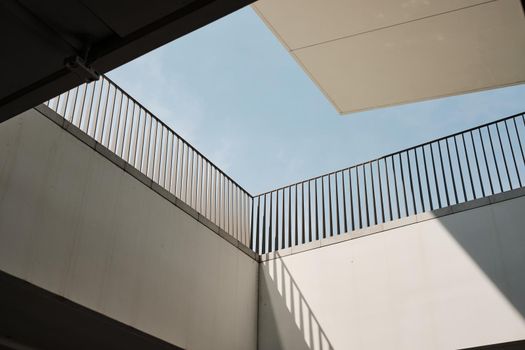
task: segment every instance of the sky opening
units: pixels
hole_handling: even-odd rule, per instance
[[[236,12],[112,71],[107,75],[189,142],[252,194],[256,194],[361,162],[502,117],[524,111],[525,85],[516,86],[357,113],[341,116],[283,47],[250,7],[246,7]]]

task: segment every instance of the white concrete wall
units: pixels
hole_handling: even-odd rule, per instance
[[[259,328],[259,350],[293,349],[334,349],[338,350],[365,349],[454,349],[525,339],[525,196],[347,241],[265,262],[260,265]]]
[[[36,111],[31,110],[0,125],[0,269],[80,304],[186,349],[256,349],[257,279],[257,263],[194,219],[110,162]]]

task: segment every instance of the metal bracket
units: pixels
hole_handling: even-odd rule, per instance
[[[85,60],[78,56],[74,56],[65,60],[65,66],[73,73],[79,77],[82,81],[87,83],[98,80],[100,78],[100,74],[93,69],[93,68],[86,64]]]

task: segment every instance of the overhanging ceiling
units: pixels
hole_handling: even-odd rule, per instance
[[[487,89],[525,82],[525,20],[522,2],[517,0],[265,0],[258,0],[253,6],[255,10],[341,114]]]
[[[0,122],[61,93],[100,73],[104,73],[251,3],[254,0],[46,0],[1,0],[0,5],[0,42],[1,46],[0,63],[2,70],[0,82]]]

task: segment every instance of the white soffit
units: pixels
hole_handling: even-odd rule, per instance
[[[470,0],[259,0],[253,6],[256,11],[333,104],[340,114],[493,88],[525,82],[525,16],[520,0],[494,0],[490,1]]]

